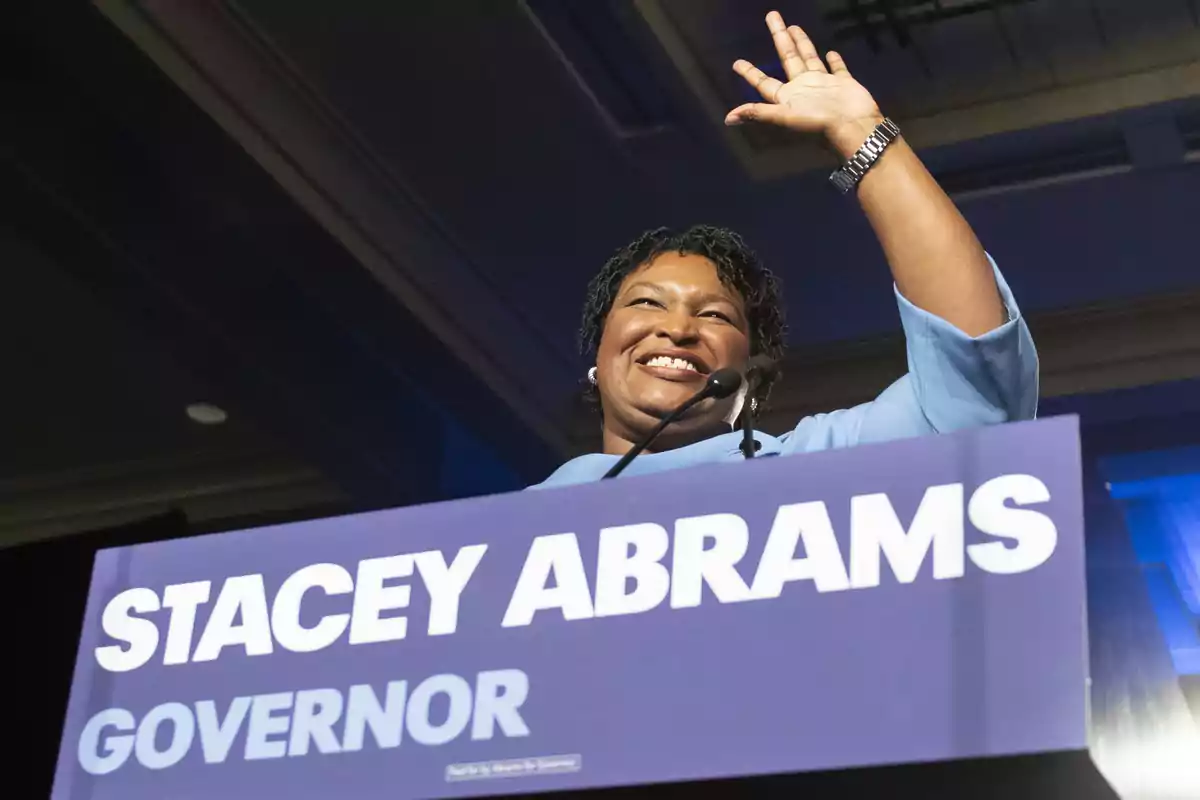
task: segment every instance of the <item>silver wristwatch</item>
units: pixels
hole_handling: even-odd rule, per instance
[[[857,185],[883,152],[900,134],[900,128],[887,117],[878,124],[859,149],[844,165],[833,172],[828,179],[844,195]]]

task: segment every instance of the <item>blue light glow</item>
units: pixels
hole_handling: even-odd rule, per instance
[[[1200,470],[1195,462],[1195,450],[1191,449],[1186,458],[1165,458],[1161,452],[1121,456],[1104,465],[1107,476],[1120,478],[1109,482],[1109,494],[1121,503],[1140,569],[1153,605],[1158,625],[1169,649],[1178,675],[1200,675]],[[1196,472],[1177,473],[1186,460]],[[1157,474],[1167,462],[1171,464],[1173,474]]]

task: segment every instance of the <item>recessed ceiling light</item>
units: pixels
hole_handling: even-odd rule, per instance
[[[224,423],[227,419],[227,415],[226,411],[218,406],[207,403],[194,403],[186,406],[186,412],[188,417],[195,422],[204,425],[218,425]]]

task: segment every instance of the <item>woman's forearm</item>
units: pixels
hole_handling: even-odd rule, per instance
[[[899,291],[913,304],[943,319],[970,336],[979,336],[1005,323],[1006,315],[988,258],[969,224],[901,136],[886,149],[857,187],[858,199],[882,246]],[[855,153],[880,119],[850,123],[829,134],[831,142],[845,160]]]

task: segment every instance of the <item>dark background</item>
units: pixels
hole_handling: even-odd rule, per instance
[[[586,281],[612,250],[649,226],[706,221],[738,228],[785,281],[792,329],[784,378],[764,427],[783,431],[804,414],[867,400],[903,370],[903,350],[885,263],[859,212],[823,186],[829,158],[810,142],[754,128],[728,132],[718,124],[725,109],[747,98],[727,66],[738,55],[773,66],[762,18],[769,5],[728,0],[350,3],[108,1],[86,4],[21,0],[6,5],[0,35],[4,107],[0,135],[0,337],[0,537],[5,641],[17,714],[19,769],[48,790],[92,555],[98,547],[523,488],[596,441],[597,421],[576,399],[587,363],[574,353],[574,328]],[[1042,358],[1043,414],[1080,413],[1086,459],[1095,718],[1109,760],[1119,772],[1170,749],[1154,736],[1193,735],[1179,608],[1191,613],[1186,552],[1153,543],[1182,540],[1200,425],[1200,275],[1191,220],[1200,191],[1200,42],[1195,1],[969,3],[942,17],[905,3],[863,3],[871,13],[855,18],[846,2],[778,4],[822,45],[838,47],[952,193],[1005,273],[1030,321]],[[194,402],[214,403],[229,413],[224,425],[198,426],[183,411]]]

